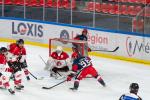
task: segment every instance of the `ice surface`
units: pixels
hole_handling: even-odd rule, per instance
[[[31,75],[31,80],[27,82],[25,76],[23,79],[23,83],[25,87],[25,89],[20,92],[16,91],[16,95],[10,95],[7,90],[0,90],[0,100],[118,100],[119,96],[125,93],[129,92],[129,87],[130,83],[135,82],[139,83],[140,88],[139,90],[139,94],[143,99],[144,100],[150,100],[150,66],[141,64],[134,63],[123,61],[116,60],[103,58],[91,57],[93,61],[94,66],[101,75],[106,83],[108,87],[103,87],[94,79],[85,79],[80,82],[80,86],[78,91],[74,92],[68,89],[73,86],[73,81],[69,82],[66,82],[54,88],[49,90],[44,90],[40,88],[43,86],[52,86],[64,80],[56,80],[52,78],[49,78],[49,73],[43,70],[44,66],[44,64],[40,58],[39,59],[39,55],[42,56],[45,61],[48,59],[48,49],[34,46],[25,45],[25,46],[27,50],[27,60],[30,72],[36,76],[40,78],[41,77],[46,77],[42,80],[35,80]],[[0,47],[2,46],[6,46],[9,44],[0,42]]]

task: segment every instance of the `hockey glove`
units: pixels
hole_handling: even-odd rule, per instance
[[[67,80],[67,81],[71,81],[71,80],[75,75],[72,73],[68,75]]]
[[[88,48],[88,52],[91,52],[91,48]]]
[[[70,76],[68,76],[67,79],[67,81],[71,81],[72,77]]]

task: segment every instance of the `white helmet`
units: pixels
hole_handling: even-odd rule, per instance
[[[56,51],[57,52],[59,53],[62,52],[62,47],[61,46],[57,46]]]

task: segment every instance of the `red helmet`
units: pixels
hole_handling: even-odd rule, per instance
[[[87,29],[83,29],[82,34],[84,33],[88,33]]]
[[[77,52],[73,52],[71,57],[74,59],[77,59],[79,55],[78,54]]]

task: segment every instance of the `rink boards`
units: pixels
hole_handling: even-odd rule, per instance
[[[113,50],[117,47],[119,47],[118,51],[112,52],[99,52],[101,51],[93,52],[89,53],[94,56],[100,56],[110,58],[125,60],[137,62],[141,63],[150,64],[150,38],[148,35],[142,34],[123,32],[118,32],[106,30],[102,30],[93,28],[88,28],[88,43],[91,49],[94,50]],[[5,42],[13,42],[15,39],[22,38],[26,40],[25,43],[27,44],[45,47],[48,47],[48,42],[49,38],[60,38],[71,39],[77,35],[77,34],[81,34],[82,30],[85,27],[62,24],[58,24],[50,22],[45,22],[30,20],[2,18],[0,18],[0,41]]]

